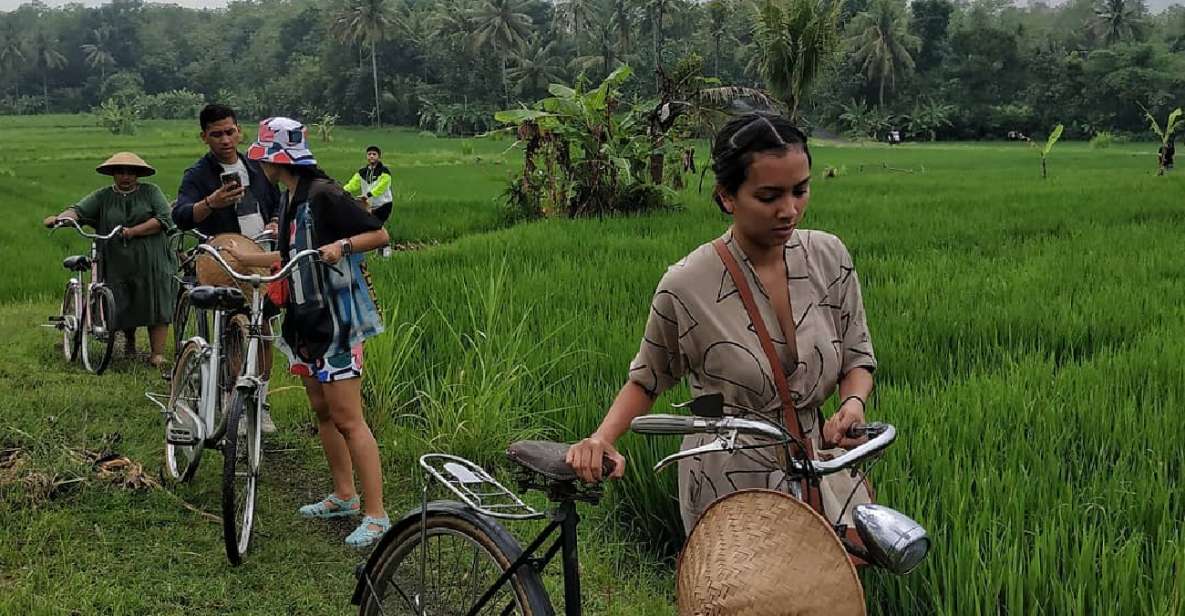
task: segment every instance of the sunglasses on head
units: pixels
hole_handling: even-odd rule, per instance
[[[235,135],[238,131],[238,127],[232,127],[222,130],[213,131],[209,131],[205,134],[209,137],[215,139],[219,139],[225,136],[229,137]]]

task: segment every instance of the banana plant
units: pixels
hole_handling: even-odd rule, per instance
[[[1165,154],[1174,135],[1178,121],[1182,114],[1182,108],[1177,108],[1170,113],[1167,119],[1163,130],[1153,115],[1146,109],[1144,109],[1145,115],[1149,122],[1153,131],[1160,137],[1161,143],[1158,153],[1158,170],[1157,175],[1161,176],[1165,174],[1166,166]]]
[[[1047,179],[1047,159],[1054,146],[1060,138],[1063,132],[1064,128],[1063,124],[1058,124],[1053,130],[1049,136],[1046,143],[1041,149],[1041,169],[1042,179]]]

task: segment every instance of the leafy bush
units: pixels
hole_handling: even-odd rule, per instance
[[[496,125],[493,117],[495,108],[483,105],[456,103],[439,103],[427,98],[421,98],[421,106],[418,116],[418,124],[420,128],[431,131],[438,135],[457,136],[469,136],[487,132],[493,129]]]
[[[1105,149],[1111,146],[1115,141],[1114,135],[1108,131],[1100,131],[1091,138],[1089,142],[1090,146],[1095,149]]]
[[[553,96],[539,101],[532,108],[501,111],[494,116],[497,121],[510,126],[505,130],[514,134],[524,146],[524,163],[522,172],[511,180],[512,185],[506,192],[511,209],[526,214],[549,215],[563,213],[573,217],[622,212],[635,212],[664,205],[669,193],[658,186],[644,184],[653,151],[647,121],[649,110],[637,108],[617,113],[623,109],[621,86],[633,73],[627,65],[621,65],[597,87],[587,91],[581,82],[575,88],[554,84],[548,89]]]
[[[26,115],[39,112],[45,108],[44,98],[41,96],[6,96],[0,100],[0,115]]]
[[[205,104],[203,95],[185,89],[168,91],[139,97],[139,102],[144,118],[151,119],[174,119],[193,120],[197,117],[201,109]]]
[[[115,98],[109,98],[93,111],[97,118],[98,125],[109,130],[114,135],[134,135],[138,127],[138,123],[141,118],[141,111],[138,101],[134,100],[121,101]]]

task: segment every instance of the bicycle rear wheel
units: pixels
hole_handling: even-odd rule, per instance
[[[84,366],[96,375],[102,374],[109,365],[115,342],[115,331],[110,327],[115,315],[115,302],[113,292],[105,287],[92,287],[87,302],[82,333],[82,353]]]
[[[196,424],[201,419],[201,395],[204,388],[204,355],[202,345],[194,341],[184,344],[174,368],[168,408],[171,414],[166,420],[165,468],[168,475],[173,479],[183,482],[189,481],[196,472],[205,443],[197,437],[202,433]]]
[[[222,495],[222,511],[224,539],[228,560],[233,565],[239,565],[249,546],[254,520],[255,501],[261,454],[261,435],[256,396],[256,392],[248,390],[235,390],[226,417],[225,442],[223,450],[224,460]],[[245,434],[240,435],[238,428],[241,419],[246,425]]]
[[[66,285],[62,302],[58,325],[62,333],[62,350],[67,363],[72,361],[78,356],[83,312],[82,299],[78,282],[73,280]]]
[[[359,613],[364,616],[379,616],[433,614],[467,614],[482,596],[521,553],[521,548],[509,533],[493,522],[482,523],[451,512],[429,511],[423,534],[420,524],[412,524],[396,531],[399,535],[390,541],[374,567],[361,599]],[[483,607],[479,614],[549,616],[553,613],[544,588],[535,570],[528,566],[518,570]],[[421,557],[426,559],[421,577]]]
[[[183,284],[179,289],[172,319],[174,339],[174,364],[176,365],[184,346],[185,341],[196,336],[209,340],[208,331],[208,318],[206,311],[193,307],[189,300],[189,289]]]

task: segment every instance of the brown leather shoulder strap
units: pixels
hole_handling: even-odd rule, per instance
[[[806,457],[814,459],[813,444],[804,434],[785,374],[782,363],[776,352],[769,332],[757,306],[751,289],[738,263],[722,239],[718,238],[713,242],[713,246],[733,281],[736,287],[769,363],[774,383],[783,411],[783,419],[785,426],[794,437],[804,444]],[[816,486],[812,486],[804,479],[803,486],[808,503],[818,511],[822,511],[821,497]],[[783,332],[788,344],[796,344],[793,316],[791,314],[788,322],[791,326],[790,331]]]

